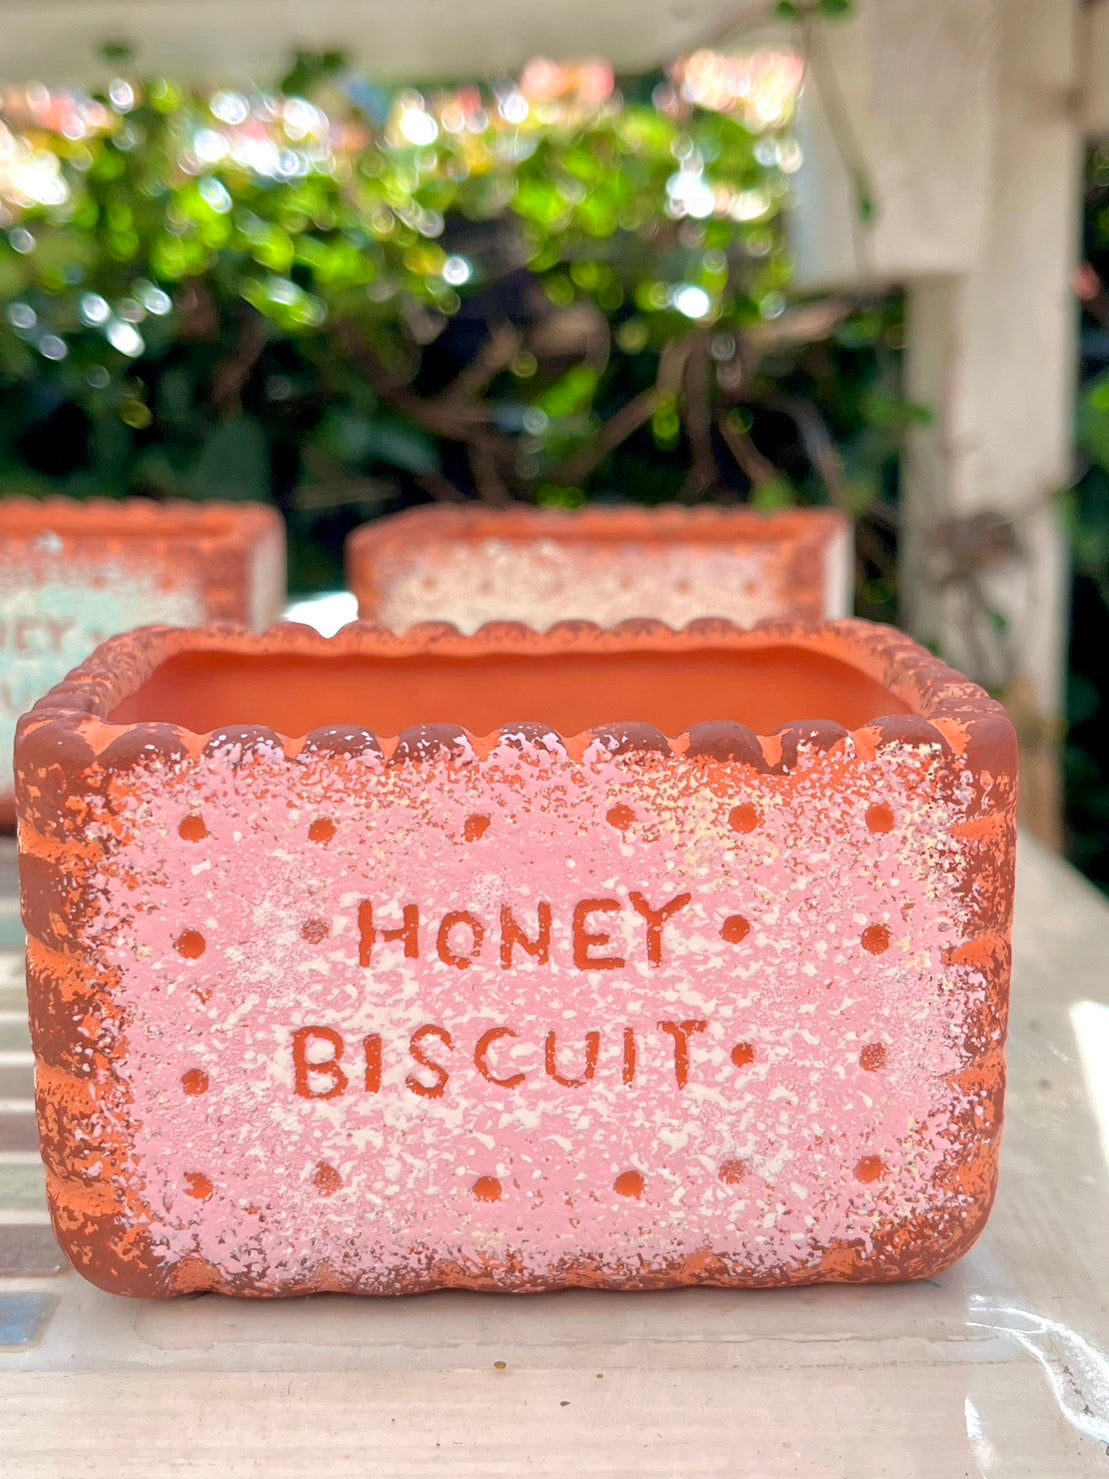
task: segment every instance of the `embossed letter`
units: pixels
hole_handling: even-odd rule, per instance
[[[364,901],[359,904],[358,919],[360,936],[359,943],[359,964],[364,967],[371,965],[374,944],[379,937],[383,942],[404,941],[404,956],[409,959],[417,959],[419,953],[418,944],[419,910],[416,904],[404,905],[402,925],[396,928],[376,929],[373,918],[373,907],[371,901]]]
[[[623,1031],[623,1048],[622,1081],[626,1086],[634,1082],[637,1064],[637,1044],[634,1030],[630,1027],[625,1027]]]
[[[339,1065],[344,1049],[344,1040],[339,1032],[331,1028],[320,1026],[308,1026],[296,1030],[293,1035],[294,1091],[300,1097],[311,1099],[329,1099],[340,1096],[348,1086],[348,1078]],[[314,1041],[330,1045],[332,1051],[330,1056],[322,1060],[308,1059],[308,1048]],[[323,1076],[328,1082],[324,1089],[313,1089],[311,1081],[313,1075]]]
[[[501,936],[500,957],[502,969],[511,969],[513,961],[513,947],[518,944],[526,953],[534,957],[541,964],[548,964],[550,955],[551,925],[551,904],[540,901],[537,905],[538,934],[534,941],[525,934],[516,920],[510,907],[506,905],[501,907]]]
[[[479,1073],[488,1081],[502,1088],[511,1089],[516,1087],[525,1080],[525,1075],[522,1071],[503,1078],[496,1076],[492,1071],[487,1060],[488,1051],[494,1042],[505,1037],[517,1038],[517,1034],[509,1027],[499,1026],[489,1029],[481,1035],[475,1046],[474,1061]]]
[[[588,929],[589,915],[593,913],[618,913],[622,909],[617,899],[584,899],[575,904],[573,915],[573,951],[575,967],[584,970],[610,970],[622,968],[626,963],[624,958],[619,956],[590,956],[590,947],[603,947],[611,942],[612,935],[606,930],[592,931]]]
[[[469,911],[453,911],[446,914],[441,922],[437,938],[437,950],[439,957],[443,962],[460,969],[466,969],[480,953],[485,933],[484,925]],[[461,954],[451,948],[450,939],[451,932],[457,927],[464,927],[470,930],[471,940],[469,953]]]
[[[557,1068],[557,1056],[558,1040],[556,1031],[549,1031],[545,1038],[545,1069],[548,1076],[561,1085],[568,1087],[579,1087],[592,1080],[596,1072],[600,1046],[600,1032],[590,1031],[585,1034],[586,1054],[583,1076],[579,1078],[572,1078],[562,1075]]]
[[[442,1097],[450,1075],[446,1069],[426,1056],[422,1044],[428,1037],[436,1037],[448,1049],[453,1049],[453,1040],[449,1031],[435,1024],[427,1024],[417,1029],[412,1035],[410,1041],[411,1057],[422,1067],[431,1069],[436,1076],[435,1082],[430,1085],[425,1084],[410,1074],[406,1079],[406,1085],[414,1093],[423,1097]]]
[[[662,927],[669,918],[691,902],[691,894],[687,892],[679,895],[657,909],[652,908],[642,893],[632,891],[629,896],[633,907],[647,923],[647,951],[649,963],[655,967],[662,963]]]
[[[364,1086],[367,1092],[374,1093],[380,1091],[382,1079],[382,1039],[380,1034],[370,1034],[363,1038],[363,1047],[365,1066]]]
[[[660,1021],[657,1026],[672,1037],[674,1042],[675,1076],[678,1087],[683,1089],[688,1082],[690,1057],[689,1048],[689,1040],[692,1034],[704,1032],[709,1024],[704,1020],[694,1019],[680,1022]]]

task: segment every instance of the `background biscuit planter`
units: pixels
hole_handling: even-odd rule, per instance
[[[1002,1103],[1013,865],[1014,733],[999,705],[895,631],[854,622],[743,631],[713,620],[678,634],[643,620],[611,632],[574,622],[543,636],[502,624],[469,639],[442,625],[398,637],[356,625],[329,641],[290,625],[263,635],[156,629],[112,640],[21,722],[17,755],[23,897],[41,1136],[56,1230],[75,1265],[98,1285],[129,1294],[399,1293],[448,1286],[525,1291],[564,1286],[771,1285],[926,1278],[961,1256],[983,1227],[994,1191]]]
[[[468,633],[493,620],[515,620],[542,631],[563,619],[586,619],[609,626],[634,617],[651,616],[679,629],[698,617],[719,616],[745,626],[770,618],[813,620],[847,614],[850,585],[850,530],[840,515],[830,510],[804,509],[769,515],[748,508],[592,507],[580,513],[537,509],[440,506],[413,510],[362,527],[348,539],[348,576],[362,616],[400,632],[423,620],[446,620]]]
[[[257,505],[157,503],[146,500],[76,502],[60,498],[43,501],[8,499],[0,501],[0,827],[10,828],[14,820],[11,759],[16,719],[108,636],[156,621],[186,626],[224,618],[263,629],[279,616],[285,594],[284,531],[277,513]]]

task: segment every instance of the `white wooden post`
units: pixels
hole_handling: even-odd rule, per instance
[[[999,76],[987,230],[980,270],[915,282],[909,291],[908,394],[934,410],[934,423],[913,435],[905,464],[901,585],[908,627],[974,676],[1001,689],[1021,732],[1023,751],[1023,812],[1025,824],[1051,845],[1059,846],[1060,810],[1057,742],[1063,694],[1067,613],[1065,540],[1051,495],[1067,482],[1071,460],[1076,315],[1070,282],[1076,260],[1080,198],[1079,0],[1004,0],[999,11]],[[980,578],[982,603],[967,596],[967,567]]]
[[[988,184],[993,152],[997,72],[998,0],[856,0],[852,19],[815,27],[796,127],[804,159],[788,224],[798,286],[804,289],[879,287],[943,273],[962,273],[980,262],[987,226]],[[859,218],[859,185],[863,183],[876,208],[865,229]],[[777,42],[788,44],[790,36],[783,31]]]
[[[1086,134],[1091,138],[1103,138],[1109,135],[1109,0],[1094,0],[1086,6],[1083,15],[1083,28],[1080,45],[1081,56],[1083,121]]]
[[[905,285],[909,303],[907,393],[933,412],[933,424],[912,435],[905,458],[901,584],[904,624],[972,676],[1002,692],[1023,736],[1023,821],[1051,846],[1060,842],[1058,739],[1064,686],[1067,590],[1065,545],[1051,497],[1068,479],[1071,457],[1076,314],[1070,282],[1076,255],[1083,103],[1109,129],[1109,94],[1104,65],[1083,63],[1084,52],[1109,61],[1109,0],[1098,0],[1083,29],[1081,0],[861,0],[849,25],[824,28],[798,120],[806,162],[791,226],[801,287]],[[857,210],[860,183],[875,202],[875,220],[861,228]]]

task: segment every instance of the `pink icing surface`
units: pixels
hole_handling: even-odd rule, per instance
[[[739,764],[611,757],[598,743],[577,763],[560,751],[503,744],[482,760],[387,765],[377,754],[286,757],[256,750],[239,769],[237,749],[153,766],[150,783],[124,816],[133,829],[98,881],[97,949],[119,976],[113,993],[123,1010],[132,1181],[157,1251],[169,1262],[196,1254],[224,1273],[271,1289],[328,1269],[381,1288],[437,1258],[476,1272],[510,1271],[526,1284],[583,1257],[614,1273],[632,1274],[710,1252],[729,1267],[767,1276],[811,1268],[841,1239],[869,1247],[878,1231],[958,1203],[960,1192],[936,1184],[968,1104],[948,1076],[967,1064],[966,1023],[986,998],[979,970],[946,962],[969,930],[954,826],[967,816],[969,783],[937,785],[938,753],[886,746],[872,759],[856,757],[807,753],[794,776],[757,774]],[[516,950],[509,970],[501,963],[502,907],[534,938],[540,900],[551,906],[549,961]],[[485,930],[477,956],[463,967],[439,956],[440,923],[450,911],[468,911]],[[620,907],[583,916],[578,928],[612,935],[589,951],[626,962],[613,970],[574,964],[574,906],[603,898]],[[304,1061],[332,1057],[336,1038],[313,1033],[296,1072],[294,1035],[312,1026],[340,1035],[346,1086]],[[566,1086],[547,1072],[547,1033],[557,1033],[554,1069],[568,1079],[585,1074],[589,1033],[599,1033],[593,1078]],[[381,933],[402,926],[404,905],[419,908],[418,958]],[[685,893],[652,945],[632,892],[657,909]],[[474,948],[474,928],[463,920],[444,934],[444,953],[460,960]],[[428,1025],[424,1049],[449,1075],[438,1096],[439,1074],[412,1058],[410,1036]],[[364,1038],[381,1037],[380,1088],[368,1089]],[[482,1061],[511,1088],[488,1081],[474,1062],[479,1038],[501,1026]],[[892,830],[870,830],[868,807],[889,807]],[[198,815],[208,835],[189,841],[179,824]],[[730,818],[750,804],[753,830],[737,832]],[[635,1073],[628,1073],[627,1029],[634,1033]],[[379,935],[367,940],[367,902]]]

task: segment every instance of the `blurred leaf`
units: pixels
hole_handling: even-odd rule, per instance
[[[1101,706],[1102,696],[1097,686],[1087,676],[1080,674],[1072,674],[1068,686],[1068,719],[1071,725],[1080,725],[1094,718]]]
[[[1082,448],[1102,470],[1109,472],[1109,371],[1091,382],[1080,396],[1078,422],[1079,441]]]
[[[597,385],[598,376],[595,370],[585,365],[575,365],[537,397],[535,404],[551,418],[565,418],[583,410],[590,404]]]
[[[751,500],[754,507],[765,512],[774,512],[793,507],[797,502],[796,490],[786,477],[776,477],[756,484],[752,491]]]
[[[904,399],[883,386],[874,386],[866,391],[861,399],[860,408],[862,415],[871,425],[898,436],[902,435],[913,427],[926,427],[932,424],[934,417],[930,408]]]
[[[426,475],[439,471],[439,458],[435,439],[398,418],[380,417],[366,424],[366,451],[368,456],[411,473]]]
[[[98,49],[98,53],[101,59],[123,67],[131,63],[134,56],[134,51],[132,45],[125,41],[116,39],[103,42]]]
[[[859,472],[847,479],[846,490],[848,506],[846,511],[850,517],[857,519],[881,499],[880,480],[875,472]]]
[[[346,54],[338,50],[329,50],[319,53],[298,51],[292,66],[280,81],[278,85],[281,92],[294,96],[310,94],[319,84],[332,78],[348,64]]]
[[[328,410],[317,429],[314,445],[344,466],[353,468],[362,466],[370,453],[371,437],[368,418],[350,412],[347,408],[334,407]]]
[[[133,447],[133,438],[131,432],[117,416],[109,414],[102,417],[94,426],[92,439],[93,463],[97,478],[101,484],[101,491],[106,494],[125,486],[127,481],[127,467]]]
[[[586,501],[584,492],[580,488],[543,484],[537,489],[536,500],[539,505],[545,507],[563,508],[571,510],[581,508]]]
[[[266,442],[260,427],[253,419],[241,414],[221,422],[211,429],[201,447],[199,455],[186,483],[192,498],[213,498],[234,501],[265,501],[268,495],[269,474]]]

